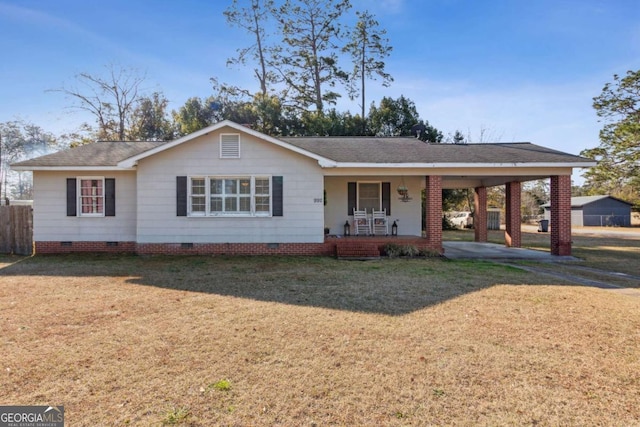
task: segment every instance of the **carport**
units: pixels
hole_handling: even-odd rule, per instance
[[[320,165],[323,169],[325,189],[325,223],[332,229],[340,229],[356,207],[361,205],[356,189],[362,184],[372,183],[379,186],[381,195],[375,202],[393,212],[393,218],[401,218],[404,229],[409,229],[409,236],[421,236],[416,214],[420,213],[423,219],[423,247],[443,253],[442,213],[442,189],[474,189],[475,232],[474,241],[481,243],[487,242],[488,221],[487,188],[505,186],[505,247],[521,248],[521,187],[523,182],[550,178],[552,208],[551,213],[550,253],[556,256],[571,256],[571,175],[574,168],[591,167],[597,165],[593,160],[528,143],[439,144],[425,143],[414,138],[334,137],[304,137],[299,138],[281,138],[286,142],[322,157]],[[414,197],[400,202],[389,196],[395,188]],[[424,195],[423,210],[418,205],[422,191]],[[409,214],[409,205],[419,208]]]
[[[551,198],[554,202],[550,211],[551,222],[555,225],[551,227],[550,240],[550,251],[552,255],[561,256],[571,256],[571,174],[546,175],[543,171],[537,171],[540,175],[532,175],[532,167],[523,166],[513,169],[511,175],[497,176],[488,176],[442,177],[440,189],[437,184],[427,185],[427,199],[432,203],[427,203],[425,215],[432,218],[442,216],[442,201],[435,200],[444,188],[474,188],[474,242],[487,242],[488,226],[487,188],[503,184],[505,188],[505,248],[520,248],[522,242],[521,233],[521,194],[522,182],[550,178],[551,186]],[[427,222],[427,237],[438,238],[436,229],[442,225]],[[428,177],[427,182],[439,180]]]

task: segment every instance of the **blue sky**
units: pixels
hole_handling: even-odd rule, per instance
[[[421,117],[448,135],[459,129],[473,141],[529,141],[575,154],[598,145],[599,122],[590,104],[613,75],[640,68],[640,2],[634,0],[376,0],[352,0],[353,10],[370,10],[386,30],[393,50],[386,67],[396,81],[388,89],[369,82],[367,104],[384,96],[405,96],[414,101]],[[170,109],[178,109],[190,96],[208,97],[211,93],[210,77],[248,88],[258,89],[249,69],[227,69],[226,60],[249,41],[239,29],[228,27],[222,13],[231,1],[213,0],[108,0],[96,2],[83,0],[0,0],[0,122],[16,119],[25,119],[55,133],[73,130],[87,118],[66,108],[71,103],[62,94],[46,91],[74,83],[76,73],[102,74],[106,64],[112,63],[146,72],[145,91],[161,90],[171,102]],[[340,110],[360,111],[358,105],[344,98],[336,107]]]

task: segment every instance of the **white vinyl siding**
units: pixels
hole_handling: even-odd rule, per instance
[[[241,134],[241,159],[219,159],[220,132],[213,132],[190,141],[172,149],[141,160],[137,166],[138,180],[138,242],[143,243],[318,243],[324,242],[323,191],[323,174],[318,162],[249,135]],[[209,186],[211,178],[237,178],[255,177],[254,215],[240,215],[194,216],[189,210],[190,178],[204,178]],[[186,176],[186,216],[176,216],[176,180],[177,176]],[[277,176],[283,176],[283,216],[274,216],[273,179]],[[268,179],[270,186],[270,207],[266,206],[266,198],[262,198],[260,178]],[[207,199],[207,210],[211,202]]]
[[[81,216],[80,209],[80,180],[87,178],[78,171],[34,171],[34,208],[33,212],[34,230],[34,241],[136,241],[136,177],[134,171],[109,171],[107,177],[115,179],[117,183],[115,197],[117,204],[117,216],[104,216],[104,214],[88,216]],[[66,183],[70,177],[78,179],[76,183],[78,190],[76,195],[78,216],[67,216]]]

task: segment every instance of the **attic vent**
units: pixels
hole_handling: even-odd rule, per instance
[[[240,134],[222,134],[220,138],[220,158],[240,158]]]

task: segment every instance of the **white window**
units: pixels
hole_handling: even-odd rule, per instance
[[[240,158],[240,134],[221,134],[220,139],[220,158],[225,159],[235,159]]]
[[[77,182],[78,188],[77,192],[78,196],[79,216],[104,216],[104,177],[79,177]]]
[[[191,216],[271,216],[271,177],[244,176],[238,177],[227,177],[208,176],[204,177],[190,177],[189,194],[189,211]]]
[[[195,214],[204,214],[206,211],[206,182],[205,178],[193,178],[191,182],[191,211]]]
[[[374,210],[381,210],[382,203],[381,186],[381,182],[358,182],[358,189],[357,193],[358,197],[357,204],[359,210],[365,210],[370,213]]]

